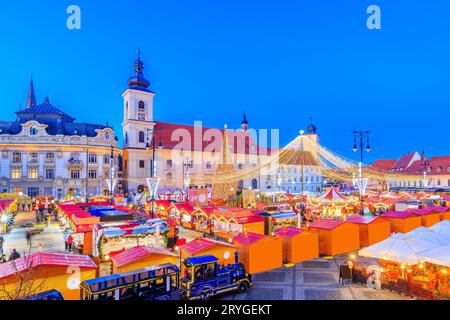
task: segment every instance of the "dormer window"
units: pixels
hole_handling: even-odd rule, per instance
[[[30,129],[30,135],[32,136],[36,136],[39,132],[38,128],[36,126],[32,126]]]
[[[110,140],[110,136],[109,132],[106,132],[105,134],[105,138],[106,140]]]

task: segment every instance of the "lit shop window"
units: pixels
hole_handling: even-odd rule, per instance
[[[28,179],[33,180],[39,179],[38,178],[38,168],[29,168],[28,171]]]
[[[22,169],[20,168],[13,168],[11,172],[11,179],[16,180],[21,179],[22,177]]]

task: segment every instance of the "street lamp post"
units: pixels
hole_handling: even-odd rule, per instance
[[[151,166],[150,179],[153,180],[155,179],[155,168],[156,136],[156,130],[153,128],[149,129],[147,129],[147,141],[146,148],[147,150],[152,149],[152,157]],[[154,219],[155,211],[155,195],[157,191],[158,190],[148,190],[152,192],[151,196],[151,200],[152,202],[151,213],[152,219]],[[162,143],[160,140],[158,147],[158,149],[162,149],[163,147]],[[151,144],[149,141],[149,137],[151,133],[152,139]],[[158,184],[154,184],[154,188],[158,189],[156,188]]]
[[[360,198],[361,208],[360,214],[364,216],[364,196],[366,188],[369,180],[363,177],[363,169],[364,151],[370,152],[371,148],[369,140],[369,136],[370,132],[361,130],[359,131],[353,131],[354,139],[354,144],[353,151],[356,152],[360,150],[359,176],[359,178],[355,180],[360,194]],[[366,148],[364,148],[364,139],[366,139]],[[357,145],[359,141],[359,146]]]
[[[114,169],[114,150],[112,144],[111,146],[110,163],[110,191],[109,189],[111,199],[111,203],[112,203],[112,199],[114,192],[114,182],[113,182],[115,174]]]
[[[430,162],[425,157],[425,152],[422,152],[422,159],[423,177],[423,183],[422,183],[424,188],[427,188],[428,186],[427,172],[430,166]]]

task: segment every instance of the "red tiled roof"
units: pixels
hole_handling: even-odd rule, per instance
[[[340,226],[346,222],[344,221],[340,221],[328,219],[323,219],[314,222],[309,225],[310,228],[321,229],[328,230],[332,230]]]
[[[124,251],[115,255],[111,256],[111,259],[118,267],[126,265],[132,262],[147,256],[154,255],[162,255],[178,257],[175,253],[163,248],[153,247],[141,246],[137,246]]]
[[[413,158],[416,154],[416,152],[412,153],[410,153],[403,156],[398,160],[392,168],[392,170],[398,170],[402,169],[404,170],[408,167],[411,162]]]
[[[450,175],[450,156],[438,156],[436,157],[431,157],[427,162],[427,173],[430,175]],[[406,171],[407,173],[416,175],[424,172],[423,160],[417,160],[412,163],[410,167]]]
[[[387,159],[380,159],[382,160],[377,160],[373,163],[371,167],[376,170],[388,171],[389,170],[393,168],[393,167],[397,162],[397,160]]]
[[[246,233],[243,233],[233,238],[233,242],[236,242],[243,245],[251,245],[260,240],[264,238],[265,236],[263,235],[250,232]]]
[[[156,122],[156,141],[161,142],[165,149],[173,149],[199,151],[213,151],[220,152],[223,144],[222,142],[224,129],[219,129],[203,127],[196,127],[192,125],[177,124],[162,122]],[[248,132],[241,131],[227,130],[228,144],[233,147],[229,149],[235,154],[262,154],[260,155],[270,154],[271,149],[258,146],[251,136]],[[192,141],[182,141],[189,138]]]
[[[212,240],[203,238],[198,238],[180,247],[180,251],[181,250],[185,251],[191,255],[193,255],[211,248],[218,245],[221,246],[234,247],[233,245],[226,243]]]
[[[303,230],[301,229],[291,227],[287,227],[285,228],[279,229],[275,231],[275,234],[278,236],[282,237],[291,238],[303,232]]]
[[[88,255],[79,255],[55,253],[39,252],[15,260],[15,269],[11,262],[0,264],[0,279],[2,279],[15,274],[26,270],[30,268],[36,268],[42,266],[50,266],[75,267],[96,269],[98,267]]]

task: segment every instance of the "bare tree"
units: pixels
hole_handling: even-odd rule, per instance
[[[38,294],[45,291],[45,277],[39,278],[37,268],[34,267],[33,262],[33,255],[31,255],[31,245],[28,254],[16,260],[12,260],[8,262],[13,270],[13,274],[6,279],[3,279],[0,283],[0,300],[21,300]]]

